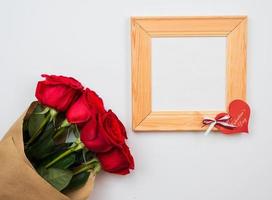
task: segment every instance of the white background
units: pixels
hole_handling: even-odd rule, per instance
[[[155,111],[186,110],[193,111],[208,110],[225,111],[226,65],[226,37],[180,37],[174,38],[152,38],[152,91],[152,110]]]
[[[124,122],[128,132],[130,146],[136,162],[136,170],[128,176],[119,176],[106,173],[101,173],[97,178],[92,200],[146,200],[150,199],[163,200],[201,200],[272,200],[272,153],[271,110],[272,97],[271,92],[272,78],[271,45],[272,41],[271,18],[272,20],[271,4],[269,0],[258,1],[248,0],[140,0],[131,1],[119,0],[110,1],[102,0],[98,1],[84,0],[0,0],[0,65],[1,69],[0,88],[1,99],[0,106],[0,134],[4,134],[13,122],[34,98],[35,85],[41,73],[50,73],[74,76],[99,93],[104,99],[108,108],[112,108]],[[130,56],[130,16],[137,15],[232,15],[240,14],[249,16],[248,55],[248,101],[252,108],[253,114],[251,118],[250,135],[227,136],[219,134],[212,134],[205,138],[202,133],[133,133],[131,129]]]

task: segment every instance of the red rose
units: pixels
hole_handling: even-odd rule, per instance
[[[83,87],[80,82],[79,82],[73,78],[69,77],[60,76],[52,75],[47,75],[43,74],[42,77],[46,78],[45,79],[44,81],[39,81],[36,88],[36,93],[35,95],[39,102],[45,105],[55,109],[59,111],[64,111],[69,107],[72,102],[76,100],[81,93],[83,89]]]
[[[125,139],[127,138],[125,129],[122,123],[121,122],[114,113],[110,110],[108,112],[101,114],[98,115],[98,119],[97,126],[94,131],[94,124],[95,124],[94,120],[92,120],[87,123],[82,127],[81,132],[81,140],[88,149],[95,152],[103,152],[107,151],[116,146],[121,146],[125,143]]]
[[[88,88],[84,90],[82,94],[75,103],[73,103],[66,113],[66,115],[68,122],[77,124],[89,121],[92,118],[96,118],[96,114],[100,112],[102,113],[107,111],[105,111],[102,99],[93,91],[92,91]]]
[[[98,126],[96,118],[93,118],[83,125],[80,132],[80,138],[84,145],[90,150],[94,152],[104,152],[110,150],[112,147],[105,139],[103,135],[98,132],[98,130],[97,126]]]
[[[129,149],[126,144],[123,144],[122,147],[116,147],[109,151],[104,153],[98,153],[97,156],[101,164],[103,170],[113,173],[124,175],[130,173],[130,169],[134,169],[134,160],[131,154]]]
[[[95,106],[98,112],[101,113],[105,113],[106,111],[104,107],[103,100],[93,91],[88,88],[86,88],[86,93],[89,95],[86,95],[86,97],[87,101],[90,106]]]

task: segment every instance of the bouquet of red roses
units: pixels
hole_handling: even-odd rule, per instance
[[[134,169],[134,163],[133,158],[125,141],[127,138],[125,129],[123,125],[116,115],[110,110],[107,111],[104,107],[102,99],[93,91],[88,88],[84,89],[80,82],[73,78],[53,75],[41,75],[46,79],[37,83],[36,94],[38,102],[33,102],[25,113],[17,120],[4,137],[0,144],[0,187],[5,189],[0,190],[0,199],[20,199],[35,200],[40,199],[69,200],[80,200],[87,199],[92,189],[95,175],[102,169],[108,172],[124,175],[129,173],[131,169]]]

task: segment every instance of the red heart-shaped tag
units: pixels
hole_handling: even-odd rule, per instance
[[[241,100],[235,100],[230,103],[228,113],[221,113],[217,115],[215,119],[216,119],[223,116],[224,115],[228,114],[230,115],[230,119],[227,121],[228,123],[236,126],[235,128],[229,128],[219,125],[221,124],[216,124],[216,126],[214,127],[218,128],[219,131],[225,134],[231,134],[244,132],[248,133],[248,125],[250,114],[250,109],[249,105],[245,102]]]

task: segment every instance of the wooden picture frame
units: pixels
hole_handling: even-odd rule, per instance
[[[246,58],[247,36],[247,16],[214,16],[210,17],[131,17],[131,37],[132,59],[132,125],[134,131],[202,131],[205,129],[202,124],[203,117],[215,117],[216,114],[225,111],[156,111],[152,111],[152,100],[151,63],[151,39],[154,37],[174,37],[197,36],[222,36],[227,38],[227,53],[226,57],[227,61],[226,72],[226,108],[232,100],[237,99],[245,100],[246,96]]]

